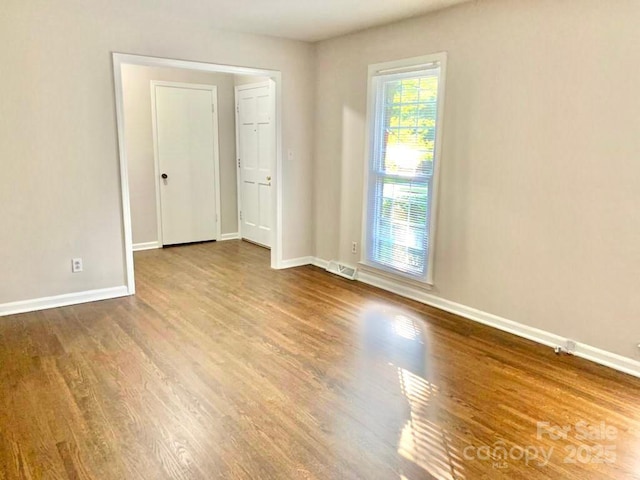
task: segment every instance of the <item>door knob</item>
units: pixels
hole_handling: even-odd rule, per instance
[[[164,174],[161,174],[161,178],[163,179],[167,179],[168,177],[168,175],[166,173],[162,173]]]

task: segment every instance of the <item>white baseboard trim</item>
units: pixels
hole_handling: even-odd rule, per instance
[[[566,345],[568,339],[559,335],[529,326],[442,298],[426,292],[414,287],[402,284],[368,271],[358,270],[356,280],[411,299],[462,317],[530,340],[553,348]],[[576,349],[572,353],[576,356],[622,372],[640,378],[640,361],[626,357],[585,344],[576,342]],[[325,269],[329,262],[322,259],[315,258],[312,264]]]
[[[285,269],[298,267],[308,265],[313,265],[325,269],[328,267],[328,262],[319,258],[311,256],[301,257],[293,259],[281,261],[277,269]]]
[[[640,362],[633,359],[610,352],[585,344],[577,343],[576,351],[572,354],[576,356],[593,362],[610,368],[640,378]]]
[[[554,347],[563,344],[566,339],[554,334],[528,326],[442,298],[431,294],[414,287],[401,284],[370,272],[361,270],[356,279],[362,282],[420,302],[463,317],[537,342],[550,347]]]
[[[0,316],[4,316],[35,311],[66,306],[109,299],[121,297],[130,295],[126,286],[107,288],[40,298],[15,302],[0,304]]]
[[[307,265],[313,264],[314,257],[310,256],[305,257],[301,257],[287,260],[282,260],[279,265],[279,269],[285,269],[297,267]]]
[[[161,246],[158,241],[152,241],[154,242],[149,242],[133,244],[133,251],[141,251],[155,249],[161,248]]]
[[[311,264],[315,266],[326,270],[328,268],[329,262],[329,261],[316,257],[312,257],[312,261]]]
[[[219,241],[237,240],[238,238],[239,240],[240,236],[238,232],[234,232],[236,233],[231,233],[221,234]]]

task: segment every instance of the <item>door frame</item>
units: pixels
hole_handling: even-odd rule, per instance
[[[269,80],[264,82],[260,82],[240,85],[234,87],[234,100],[236,108],[235,125],[236,155],[236,166],[237,188],[238,222],[238,234],[240,239],[242,239],[242,222],[240,213],[242,209],[241,172],[240,163],[241,160],[239,154],[240,150],[239,141],[239,112],[238,93],[240,90],[256,88],[267,86],[274,87]],[[273,108],[273,104],[277,102],[272,102],[271,108]],[[275,115],[275,111],[270,113]],[[271,223],[273,224],[273,218]]]
[[[282,171],[283,157],[282,134],[282,75],[280,71],[174,59],[114,52],[112,53],[118,146],[120,170],[120,176],[124,262],[126,274],[126,285],[129,296],[135,294],[135,280],[133,250],[128,166],[126,147],[122,73],[122,65],[133,65],[153,67],[166,67],[209,72],[268,77],[273,81],[275,89],[275,111],[276,158],[273,166],[272,213],[273,226],[271,236],[271,268],[277,269],[284,268],[282,257],[282,202],[283,192]]]
[[[156,88],[158,86],[210,91],[212,95],[213,107],[213,137],[214,147],[213,151],[214,175],[216,227],[215,240],[220,240],[221,234],[221,206],[219,148],[219,117],[217,90],[217,86],[213,85],[197,84],[178,82],[152,80],[150,83],[151,95],[152,119],[153,146],[154,148],[154,171],[156,178],[155,186],[156,202],[158,245],[164,246],[162,228],[162,211],[159,158],[157,131]]]

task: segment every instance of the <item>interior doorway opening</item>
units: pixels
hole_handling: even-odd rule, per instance
[[[282,191],[281,74],[277,71],[114,53],[113,60],[121,179],[123,229],[128,294],[135,294],[134,251],[185,243],[243,238],[271,249],[271,268],[280,268],[282,261]]]

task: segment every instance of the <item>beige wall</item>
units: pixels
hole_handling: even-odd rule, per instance
[[[255,83],[260,83],[268,81],[269,79],[268,77],[248,75],[235,75],[234,77],[235,85],[238,86],[245,85]]]
[[[283,87],[283,147],[294,152],[293,159],[284,158],[283,249],[285,260],[312,254],[312,126],[314,46],[301,42],[212,30],[206,23],[185,22],[159,4],[132,3],[113,9],[108,4],[70,0],[3,0],[0,4],[0,89],[4,92],[0,101],[0,159],[3,168],[0,177],[0,303],[122,285],[125,281],[122,226],[114,94],[111,52],[120,52],[282,70]],[[71,274],[70,258],[83,257],[84,273]]]
[[[215,74],[181,69],[161,68],[152,68],[143,66],[123,65],[122,70],[124,114],[129,179],[133,244],[157,241],[156,190],[156,180],[154,166],[154,151],[152,125],[150,84],[152,80],[170,81],[184,83],[213,85],[217,86],[218,110],[218,126],[220,174],[221,233],[237,233],[237,193],[235,151],[235,96],[234,89],[235,79],[233,74]]]
[[[351,240],[360,242],[367,72],[367,64],[445,51],[449,56],[434,290],[435,295],[637,359],[640,338],[640,298],[637,292],[640,267],[640,93],[640,28],[640,2],[629,0],[606,2],[599,0],[489,0],[466,4],[442,12],[320,43],[318,48],[315,183],[316,252],[320,258],[357,262],[350,252]]]

